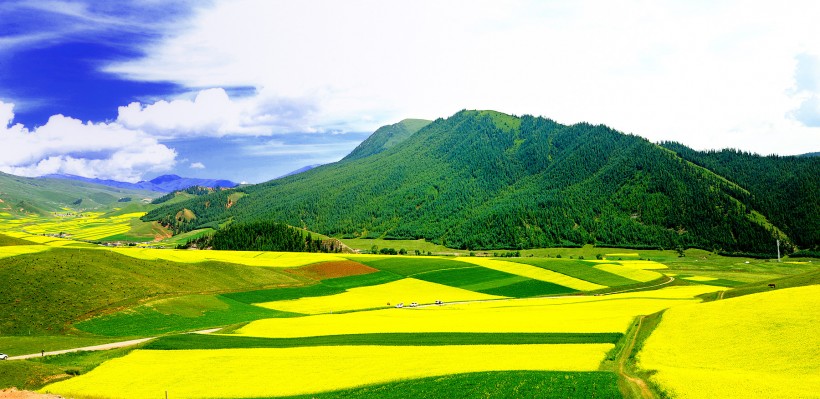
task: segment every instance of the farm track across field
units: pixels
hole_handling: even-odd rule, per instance
[[[633,333],[626,337],[627,341],[626,345],[617,358],[617,374],[625,383],[630,393],[628,397],[646,399],[655,399],[654,395],[644,380],[637,376],[631,375],[627,370],[627,362],[635,346],[639,334],[643,325],[644,316],[637,317],[637,325]]]
[[[45,352],[23,355],[9,357],[8,360],[22,360],[46,356],[50,356],[83,351],[97,351],[114,349],[137,345],[156,339],[158,337],[147,337],[138,339],[116,342],[106,344],[75,348],[56,351]],[[219,328],[214,329],[210,329],[184,333],[185,334],[209,334],[219,330]]]

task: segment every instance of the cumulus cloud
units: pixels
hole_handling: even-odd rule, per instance
[[[278,133],[315,131],[308,121],[309,115],[317,106],[309,100],[277,98],[264,91],[233,100],[223,88],[212,88],[196,92],[193,99],[182,98],[169,101],[162,100],[151,104],[144,104],[136,102],[118,108],[117,122],[129,128],[144,130],[159,138],[215,137],[248,135],[263,136]]]
[[[189,167],[192,169],[205,169],[205,165],[203,163],[199,162],[192,162]]]
[[[14,104],[0,102],[0,170],[16,175],[33,176],[55,173],[64,173],[93,178],[102,178],[133,182],[141,179],[144,173],[170,170],[175,164],[176,152],[142,131],[127,128],[117,123],[84,123],[79,120],[61,115],[53,115],[45,125],[30,130],[21,124],[12,125]]]

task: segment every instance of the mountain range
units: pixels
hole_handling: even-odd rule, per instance
[[[84,177],[66,174],[52,174],[43,176],[43,178],[73,180],[80,181],[118,188],[136,190],[143,190],[160,192],[165,193],[181,190],[194,186],[231,188],[238,186],[239,184],[228,180],[212,179],[188,178],[172,174],[159,176],[149,181],[142,181],[133,183]]]
[[[464,111],[436,121],[408,120],[379,129],[343,160],[262,184],[226,190],[157,208],[146,215],[143,220],[157,220],[179,232],[226,222],[279,221],[333,236],[405,239],[425,239],[448,246],[469,249],[491,249],[586,245],[665,248],[697,247],[715,251],[773,254],[778,238],[786,250],[816,248],[820,242],[820,181],[820,157],[765,157],[734,151],[698,152],[676,143],[658,144],[599,125],[583,123],[567,126],[542,117],[508,115],[493,111]],[[196,218],[175,218],[180,211],[194,214]]]

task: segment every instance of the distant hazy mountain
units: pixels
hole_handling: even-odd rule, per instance
[[[812,153],[808,153],[800,155],[800,156],[805,157],[820,157],[820,152],[810,152]]]
[[[278,177],[276,179],[282,178],[302,173],[320,166],[323,164],[311,164],[313,165],[308,165],[295,170]]]
[[[228,180],[210,179],[188,178],[181,177],[177,175],[163,175],[155,178],[149,181],[141,181],[137,183],[130,183],[111,180],[95,179],[72,175],[64,174],[52,174],[41,177],[45,178],[60,179],[80,181],[112,187],[125,189],[154,191],[166,193],[174,191],[181,190],[194,186],[231,188],[235,187],[239,184]]]
[[[710,250],[772,254],[778,237],[783,247],[817,248],[820,243],[820,203],[817,198],[820,169],[820,157],[765,157],[727,152],[703,154],[681,146],[659,146],[637,136],[626,135],[606,127],[581,123],[567,127],[548,119],[529,116],[518,117],[490,111],[465,111],[433,122],[405,122],[381,128],[343,160],[289,177],[238,189],[221,191],[151,210],[143,220],[158,220],[180,232],[215,223],[272,220],[337,237],[362,237],[427,240],[461,249],[507,249],[591,244],[648,248],[698,247]],[[180,220],[174,216],[183,211],[195,213],[196,219]]]

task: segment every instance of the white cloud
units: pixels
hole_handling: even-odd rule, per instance
[[[205,165],[203,163],[199,162],[192,162],[189,167],[192,169],[205,169]]]
[[[184,28],[145,48],[146,57],[108,65],[107,71],[142,81],[172,81],[196,90],[211,87],[256,87],[258,94],[238,100],[221,98],[216,115],[199,112],[205,105],[135,106],[121,114],[122,120],[149,129],[166,126],[178,134],[264,134],[299,129],[304,131],[367,130],[407,117],[437,118],[464,108],[493,109],[511,113],[543,115],[567,124],[582,121],[605,124],[655,140],[672,139],[700,148],[730,146],[758,152],[795,153],[820,147],[818,130],[793,121],[791,111],[798,109],[806,98],[793,95],[796,55],[820,52],[820,24],[815,23],[814,2],[765,3],[761,2],[593,1],[562,2],[518,1],[500,3],[491,1],[298,1],[239,0],[217,2],[214,7],[198,10]],[[179,108],[184,122],[170,123],[162,112]]]
[[[127,127],[144,130],[159,138],[216,137],[245,135],[262,136],[276,133],[299,132],[308,132],[314,129],[309,126],[305,119],[312,109],[313,105],[295,100],[286,100],[268,97],[264,91],[246,98],[232,99],[223,88],[212,88],[196,92],[193,99],[180,98],[170,101],[161,100],[152,104],[143,104],[136,102],[118,108],[118,122]]]
[[[95,178],[105,178],[126,181],[139,181],[144,173],[169,170],[175,163],[176,152],[142,131],[129,129],[115,123],[86,123],[61,115],[53,115],[45,125],[30,130],[20,124],[11,125],[13,118],[13,104],[0,102],[0,171],[17,175],[32,176],[54,173],[63,173]]]

